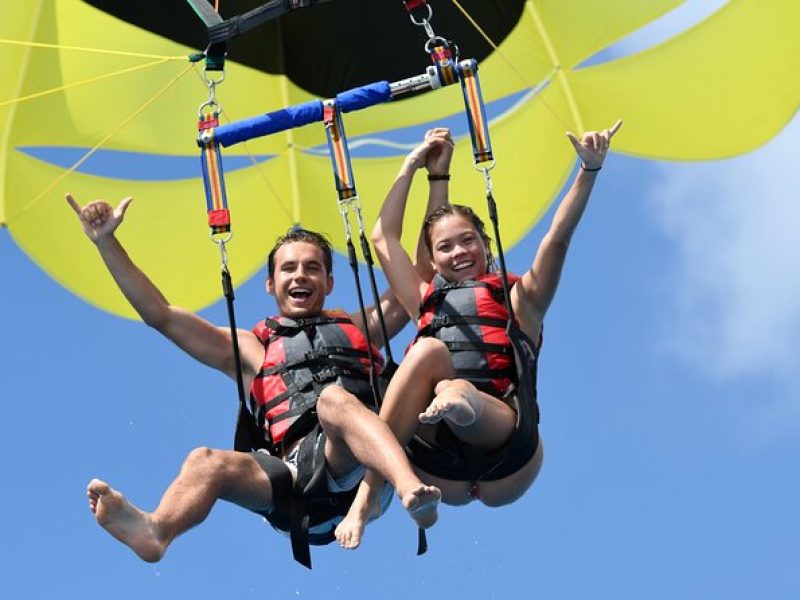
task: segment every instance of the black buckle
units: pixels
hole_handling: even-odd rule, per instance
[[[337,370],[332,367],[326,367],[312,375],[312,380],[316,383],[321,384],[336,378],[339,376]]]
[[[321,349],[316,349],[308,351],[304,355],[304,359],[307,361],[313,361],[327,354]]]
[[[448,326],[452,324],[452,320],[450,315],[435,315],[431,321],[429,326],[434,329],[439,329]]]

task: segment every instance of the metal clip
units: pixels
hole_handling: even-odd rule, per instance
[[[225,75],[224,71],[220,71],[221,75],[217,78],[211,78],[207,69],[203,70],[202,78],[209,91],[209,95],[207,100],[201,104],[198,110],[200,118],[203,118],[204,109],[215,108],[215,112],[221,112],[222,108],[216,100],[216,86],[224,81]]]
[[[218,244],[220,250],[220,254],[221,264],[222,268],[227,268],[228,258],[226,244],[232,237],[232,233],[228,232],[226,236],[222,238],[218,239],[214,238],[215,234],[211,234],[212,241]]]

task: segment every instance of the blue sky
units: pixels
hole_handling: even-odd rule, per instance
[[[370,526],[363,548],[350,554],[333,546],[314,550],[313,573],[292,562],[288,542],[247,512],[220,502],[205,523],[177,540],[159,565],[145,564],[94,524],[83,492],[93,476],[105,478],[141,507],[152,509],[187,453],[195,446],[230,447],[236,407],[234,383],[194,362],[142,325],[100,312],[66,292],[34,266],[13,243],[7,231],[0,231],[0,253],[5,279],[1,296],[5,414],[0,423],[2,495],[0,499],[0,592],[5,597],[68,597],[100,593],[116,598],[356,598],[360,597],[513,598],[790,598],[800,591],[797,507],[800,503],[800,367],[796,345],[800,332],[800,261],[794,156],[800,144],[800,121],[796,118],[780,135],[758,151],[727,161],[674,164],[610,155],[572,247],[559,293],[547,318],[539,381],[546,460],[538,481],[523,499],[506,508],[443,508],[426,556],[415,557],[415,530],[395,502],[386,517]],[[237,292],[239,324],[250,325],[274,310],[258,275]],[[508,255],[512,271],[527,267],[551,214]],[[350,306],[352,293],[345,260],[339,256],[333,306]],[[223,324],[224,307],[216,304],[202,315]]]

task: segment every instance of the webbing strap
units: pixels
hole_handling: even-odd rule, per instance
[[[447,315],[438,315],[434,316],[430,323],[419,329],[417,337],[426,336],[431,336],[444,327],[448,327],[460,325],[470,325],[491,326],[501,328],[507,327],[507,320],[497,318],[467,315]]]
[[[243,14],[224,20],[212,6],[208,0],[186,0],[208,29],[210,45],[223,43],[262,24],[275,19],[293,10],[312,6],[330,0],[271,0]]]
[[[376,408],[380,407],[382,400],[379,377],[372,351],[373,346],[368,317],[364,302],[361,281],[349,217],[349,209],[353,207],[358,223],[362,252],[369,267],[368,272],[380,327],[383,335],[389,364],[393,363],[383,314],[372,267],[372,259],[366,237],[364,222],[356,189],[347,141],[341,116],[342,106],[341,95],[335,99],[328,99],[323,102],[323,122],[325,127],[338,197],[339,211],[342,216],[348,253],[348,260],[354,278],[357,298],[364,325],[364,331],[370,353],[369,376]]]
[[[459,63],[459,71],[465,107],[469,125],[473,149],[473,158],[476,165],[487,162],[491,162],[493,158],[488,126],[478,75],[478,64],[473,58]]]
[[[207,0],[187,0],[188,3],[197,15],[204,23],[209,28],[223,22],[222,18]]]
[[[198,144],[201,150],[201,163],[208,214],[208,223],[212,234],[230,233],[230,215],[227,204],[227,199],[221,153],[213,132],[218,123],[219,112],[202,114],[198,122],[198,129],[201,134],[206,134],[198,137]]]
[[[410,13],[414,12],[418,8],[427,6],[426,0],[403,0],[403,3],[407,11]]]
[[[303,356],[291,361],[278,364],[266,369],[262,368],[256,375],[255,378],[262,378],[271,376],[277,373],[283,374],[301,366],[320,365],[324,365],[350,367],[354,366],[354,361],[347,361],[348,357],[359,359],[369,359],[369,354],[367,351],[354,348],[344,347],[331,347],[327,346],[316,350],[307,352]]]
[[[510,346],[499,344],[469,341],[465,342],[445,341],[443,342],[451,352],[475,351],[479,351],[505,355],[511,355],[513,352]]]
[[[471,369],[466,368],[453,370],[457,379],[471,379],[487,378],[496,379],[513,378],[516,374],[516,369],[511,367],[500,369],[488,367],[484,369],[477,368]]]
[[[322,386],[335,380],[339,377],[347,377],[353,379],[369,380],[369,376],[362,371],[345,367],[335,365],[326,367],[310,376],[299,378],[282,392],[263,405],[262,411],[267,412],[293,396],[306,390],[316,384]],[[307,409],[302,407],[298,412],[287,411],[272,418],[270,422],[275,423],[287,418],[301,414]]]
[[[454,290],[477,288],[485,288],[490,290],[492,294],[496,296],[500,292],[495,292],[495,287],[483,281],[477,280],[469,280],[460,282],[448,282],[443,284],[439,287],[436,287],[420,305],[418,310],[419,314],[425,312],[431,304],[435,305],[443,299],[450,292]]]
[[[223,263],[221,272],[223,293],[225,297],[232,343],[232,350],[236,379],[239,408],[234,438],[234,450],[244,452],[265,447],[266,442],[265,435],[261,433],[250,410],[248,409],[245,394],[242,369],[234,307],[234,291],[229,271],[227,265]]]
[[[265,318],[264,323],[275,332],[270,336],[268,341],[273,341],[277,337],[292,336],[308,328],[323,324],[348,323],[353,323],[349,317],[333,317],[325,314],[314,317],[302,318],[295,319],[293,323],[282,323],[276,319],[269,317]]]

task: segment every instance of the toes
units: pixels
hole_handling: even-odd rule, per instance
[[[354,549],[358,547],[360,543],[360,535],[348,528],[341,525],[335,530],[335,536],[341,548],[346,549]]]
[[[109,493],[111,489],[109,485],[103,481],[96,479],[92,479],[89,483],[87,487],[87,494],[94,494],[98,496],[101,496]]]

